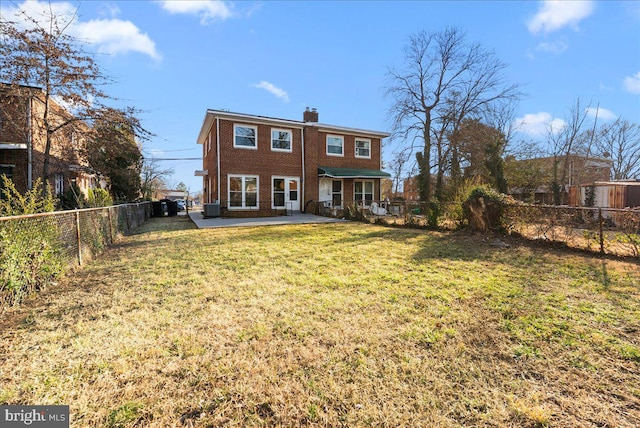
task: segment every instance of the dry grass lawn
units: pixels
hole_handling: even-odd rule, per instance
[[[640,265],[517,244],[507,249],[489,246],[476,236],[387,228],[356,223],[206,230],[194,230],[186,219],[153,219],[136,235],[127,237],[86,268],[23,304],[0,315],[0,404],[70,404],[73,427],[358,426],[636,427],[640,425]]]

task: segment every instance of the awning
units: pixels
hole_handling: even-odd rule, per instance
[[[318,168],[318,173],[320,177],[341,178],[389,178],[392,176],[390,174],[380,170],[363,169],[345,168],[323,167],[322,166]]]

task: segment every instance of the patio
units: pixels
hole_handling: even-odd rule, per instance
[[[346,220],[305,213],[294,213],[288,216],[266,217],[244,218],[225,218],[221,217],[209,218],[204,218],[202,212],[198,209],[191,211],[188,214],[197,227],[201,229],[208,228],[241,227],[247,227],[296,224],[311,224],[330,223],[343,222]]]

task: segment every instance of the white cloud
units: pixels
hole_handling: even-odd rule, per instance
[[[82,22],[77,14],[77,6],[67,2],[55,2],[25,1],[16,7],[2,7],[1,18],[13,21],[24,28],[32,27],[33,21],[42,26],[48,26],[52,16],[56,17],[60,28],[71,22],[67,30],[67,34],[85,41],[95,46],[99,52],[118,54],[118,53],[135,52],[143,53],[155,59],[160,58],[154,43],[148,35],[144,33],[132,22],[118,19],[101,19]],[[118,9],[111,9],[112,14],[118,13]]]
[[[590,107],[586,109],[586,111],[587,115],[591,117],[596,117],[600,119],[607,120],[612,120],[617,118],[618,116],[610,110],[599,107],[596,108]]]
[[[536,49],[540,51],[546,52],[554,54],[559,54],[563,52],[568,49],[568,44],[565,39],[561,39],[554,42],[543,42],[538,45]]]
[[[640,72],[639,72],[632,76],[628,76],[624,78],[624,86],[627,91],[636,94],[640,94]]]
[[[180,1],[172,0],[161,1],[161,7],[168,12],[172,14],[182,14],[195,15],[200,17],[200,24],[205,25],[217,19],[221,19],[222,20],[230,18],[232,14],[231,10],[224,1],[216,0],[184,0]]]
[[[0,10],[0,17],[5,20],[14,22],[19,26],[26,28],[33,25],[32,20],[39,24],[49,23],[50,18],[52,15],[59,18],[59,24],[62,26],[69,22],[75,15],[77,8],[70,3],[65,2],[57,3],[53,3],[34,1],[25,1],[16,7],[12,6],[3,6]]]
[[[141,32],[139,28],[131,22],[118,19],[99,19],[76,24],[73,30],[79,38],[97,46],[100,52],[113,54],[124,53],[131,51],[145,54],[155,59],[161,59],[156,49],[155,42],[146,34]]]
[[[566,26],[570,26],[576,29],[580,21],[591,15],[594,9],[594,2],[590,0],[580,1],[569,1],[547,0],[541,4],[537,13],[527,24],[529,31],[533,33],[537,33],[541,32],[548,33],[558,30]]]
[[[548,134],[549,130],[555,134],[561,131],[566,127],[566,123],[563,119],[553,118],[551,114],[546,112],[541,112],[533,114],[527,114],[521,118],[516,118],[514,122],[515,129],[531,136],[538,137]]]
[[[262,81],[259,83],[253,85],[254,87],[264,89],[277,97],[281,99],[286,103],[290,102],[287,92],[266,81]]]

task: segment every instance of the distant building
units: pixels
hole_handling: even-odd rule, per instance
[[[82,136],[78,135],[71,130],[67,131],[60,130],[54,136],[50,151],[49,177],[42,177],[46,137],[43,125],[44,103],[44,94],[41,88],[19,85],[0,84],[0,174],[12,179],[18,191],[22,193],[32,188],[33,183],[38,177],[49,182],[54,195],[59,195],[74,184],[78,186],[81,192],[87,195],[88,189],[99,187],[98,179],[91,171],[81,155],[85,142]],[[70,113],[52,99],[49,99],[50,107],[50,120],[61,122],[71,117]]]
[[[597,181],[590,184],[583,184],[570,187],[570,194],[569,205],[574,206],[590,206],[602,208],[617,208],[619,209],[640,207],[640,180],[621,180],[617,181]]]
[[[408,178],[403,181],[403,196],[405,201],[411,202],[416,201],[420,201],[420,193],[418,185],[418,176],[413,176]]]
[[[564,156],[556,158],[545,157],[522,160],[517,160],[512,157],[505,160],[505,174],[509,186],[508,193],[516,199],[541,204],[554,204],[554,196],[552,184],[554,176],[553,171],[555,161],[557,165],[557,177],[561,199],[561,204],[569,204],[569,187],[585,183],[592,183],[596,181],[610,181],[612,161],[608,159],[574,155],[570,155],[566,160]]]

